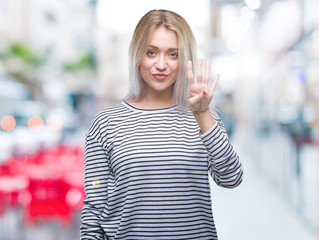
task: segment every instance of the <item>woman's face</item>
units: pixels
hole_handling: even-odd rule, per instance
[[[173,93],[173,87],[175,82],[177,78],[179,66],[178,49],[178,41],[176,33],[163,27],[159,27],[154,30],[151,35],[147,50],[140,63],[139,69],[141,76],[145,83],[146,89],[146,94],[163,94],[172,97]]]

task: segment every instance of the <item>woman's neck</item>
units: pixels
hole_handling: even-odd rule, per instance
[[[134,100],[130,98],[126,99],[126,102],[135,107],[143,109],[158,109],[170,107],[173,105],[172,102],[172,97],[170,96],[171,97],[152,95],[150,96],[146,95],[146,96],[141,99],[142,100],[134,101]]]

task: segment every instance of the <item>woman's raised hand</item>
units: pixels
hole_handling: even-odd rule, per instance
[[[203,77],[203,60],[199,58],[198,62],[197,73],[197,81],[195,82],[192,66],[192,62],[190,61],[187,62],[187,73],[188,77],[189,87],[188,106],[193,113],[199,113],[207,111],[209,109],[209,105],[212,100],[214,93],[216,87],[219,79],[219,74],[217,74],[211,86],[209,86],[210,78],[210,62],[205,62],[205,74]]]

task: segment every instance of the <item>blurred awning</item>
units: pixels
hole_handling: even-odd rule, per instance
[[[21,100],[25,100],[29,98],[30,96],[30,92],[28,88],[22,84],[14,81],[10,79],[2,77],[0,77],[0,99],[4,99]]]

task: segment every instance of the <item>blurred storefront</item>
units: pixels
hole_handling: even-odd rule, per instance
[[[217,64],[224,63],[227,80],[224,86],[220,86],[220,91],[226,96],[231,99],[233,122],[236,122],[237,133],[245,133],[240,136],[243,140],[243,147],[250,153],[257,171],[264,175],[272,186],[280,193],[290,207],[294,209],[304,224],[314,232],[318,227],[319,175],[319,81],[319,19],[316,11],[319,7],[318,1],[244,1],[223,1],[211,0],[212,23],[211,40],[211,56]],[[230,103],[222,99],[221,105]]]
[[[10,240],[17,239],[79,239],[79,215],[83,204],[84,194],[84,131],[96,110],[92,84],[96,81],[95,72],[96,68],[95,53],[95,9],[96,1],[67,1],[3,0],[0,3],[0,239]]]
[[[282,44],[270,52],[268,68],[261,80],[258,87],[258,95],[256,109],[261,114],[256,114],[256,139],[259,151],[255,151],[256,157],[260,156],[258,160],[260,169],[265,172],[271,182],[284,196],[287,201],[296,211],[305,224],[310,228],[315,230],[318,226],[319,166],[318,162],[319,156],[318,142],[319,144],[319,117],[318,105],[319,75],[317,70],[319,57],[318,46],[319,21],[313,9],[319,8],[318,2],[312,1],[286,1],[277,6],[273,5],[268,11],[272,14],[289,10],[289,19],[277,30],[281,32],[280,40]],[[264,38],[279,39],[270,31]],[[277,23],[279,19],[273,18]],[[276,26],[273,22],[272,26]]]

